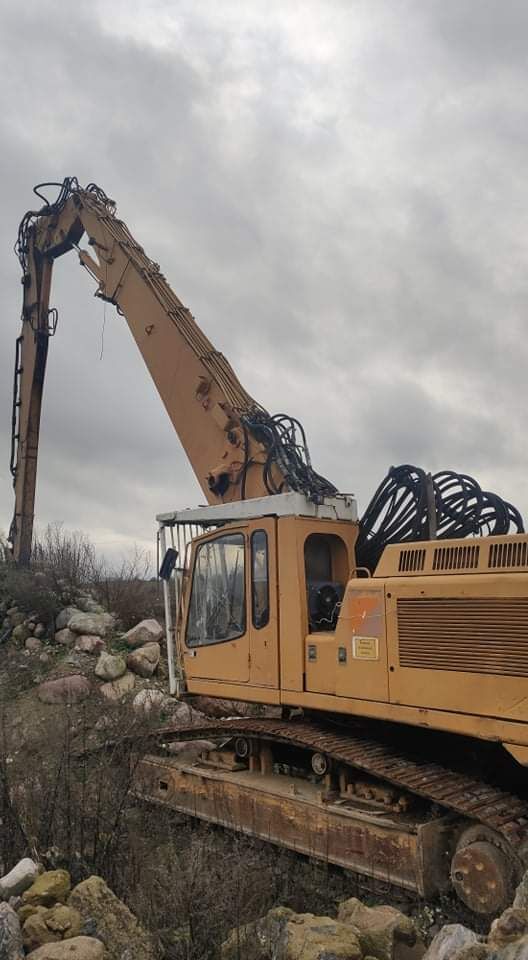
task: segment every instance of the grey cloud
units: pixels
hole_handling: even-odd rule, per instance
[[[390,464],[412,460],[434,470],[445,466],[472,472],[528,512],[524,418],[526,403],[526,215],[528,211],[524,40],[527,16],[525,3],[459,2],[308,2],[302,5],[248,4],[138,3],[136,20],[118,3],[64,5],[48,0],[3,8],[0,55],[5,82],[0,89],[3,190],[0,272],[2,291],[0,418],[4,456],[0,464],[0,526],[8,527],[12,505],[7,463],[13,350],[20,309],[19,271],[11,249],[19,219],[32,200],[32,183],[71,174],[100,183],[118,202],[119,212],[218,348],[228,356],[248,390],[270,410],[286,410],[304,421],[315,466],[346,490],[355,490],[364,506]],[[104,307],[92,298],[93,286],[70,255],[57,265],[53,302],[61,308],[60,327],[51,348],[44,406],[37,511],[40,521],[61,520],[101,541],[150,544],[156,511],[201,500],[199,489],[123,320],[107,307],[103,359],[99,360]]]

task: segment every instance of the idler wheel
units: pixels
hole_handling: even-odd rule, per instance
[[[311,766],[314,773],[319,776],[323,776],[328,772],[329,766],[328,758],[322,753],[317,752],[312,755],[311,760]]]
[[[511,903],[514,891],[512,863],[504,851],[487,839],[476,839],[465,842],[465,835],[463,835],[454,854],[451,865],[451,880],[458,897],[475,913],[486,915],[499,913]]]
[[[249,757],[251,752],[251,743],[247,738],[243,737],[237,737],[234,743],[234,747],[236,756],[240,759],[245,759]]]

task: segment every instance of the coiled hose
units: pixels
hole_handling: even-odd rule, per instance
[[[435,538],[442,539],[489,535],[493,536],[524,532],[523,518],[515,507],[494,493],[483,491],[475,479],[465,474],[459,474],[453,471],[442,471],[431,476],[419,467],[406,464],[391,468],[376,491],[360,520],[356,553],[358,565],[374,571],[387,544],[411,542]],[[436,529],[431,529],[431,519]]]

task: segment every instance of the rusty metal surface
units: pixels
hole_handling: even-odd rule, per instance
[[[456,893],[471,910],[483,914],[497,914],[507,907],[511,900],[514,890],[509,862],[505,854],[490,842],[481,840],[458,849],[453,858],[451,866],[451,879]]]
[[[433,896],[449,885],[448,861],[445,856],[445,835],[453,818],[448,816],[423,823],[410,816],[392,816],[387,813],[371,814],[344,802],[326,803],[322,801],[320,785],[296,781],[294,777],[256,774],[249,771],[219,771],[197,761],[191,764],[179,759],[148,756],[140,761],[134,775],[134,795],[144,800],[278,845],[325,862],[329,862],[414,892],[421,896]]]
[[[469,819],[477,821],[497,831],[515,850],[528,839],[528,803],[521,798],[473,778],[435,763],[408,756],[382,741],[326,724],[303,720],[241,719],[237,718],[213,722],[196,727],[166,728],[157,732],[154,739],[165,741],[240,735],[259,738],[327,754],[334,759],[393,784]]]

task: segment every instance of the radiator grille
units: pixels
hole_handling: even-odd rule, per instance
[[[398,571],[401,572],[412,572],[423,571],[425,563],[426,551],[425,549],[405,549],[400,552]]]
[[[433,561],[433,571],[472,569],[478,568],[480,547],[474,544],[460,546],[438,547],[434,548]]]
[[[528,677],[528,598],[435,598],[401,599],[397,601],[397,610],[399,645],[399,662],[401,667],[485,674]]]
[[[523,567],[527,566],[528,562],[528,543],[525,541],[506,541],[491,544],[489,553],[488,568],[493,569]]]

